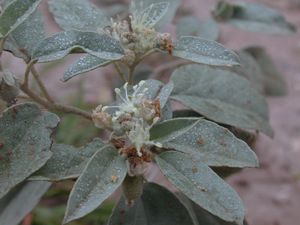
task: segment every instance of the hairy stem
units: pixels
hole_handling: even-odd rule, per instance
[[[89,120],[92,120],[91,114],[90,113],[72,106],[65,105],[61,104],[55,103],[50,102],[39,96],[37,94],[30,90],[30,88],[24,84],[22,84],[21,86],[20,84],[20,89],[26,94],[34,101],[38,103],[46,108],[51,111],[58,111],[60,112],[73,114],[81,116]]]
[[[122,81],[126,82],[126,77],[124,73],[122,72],[120,67],[118,63],[114,63],[115,68],[117,71],[119,75],[122,80]]]
[[[49,102],[54,103],[54,101],[48,92],[43,82],[40,78],[40,76],[35,67],[33,65],[31,68],[31,72],[33,76],[37,82],[37,84],[38,84],[41,91],[44,96]]]

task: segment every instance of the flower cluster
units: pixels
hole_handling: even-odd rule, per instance
[[[118,105],[114,106],[99,106],[94,110],[92,115],[95,125],[100,128],[108,129],[112,131],[111,139],[113,143],[119,149],[122,154],[126,156],[131,167],[135,167],[151,160],[149,157],[151,147],[155,146],[158,147],[163,147],[158,143],[150,141],[150,130],[155,123],[157,123],[160,118],[160,104],[159,99],[152,100],[147,97],[148,88],[145,88],[145,81],[141,81],[140,83],[132,87],[130,92],[128,84],[126,82],[122,89],[116,88],[115,92],[118,98]]]

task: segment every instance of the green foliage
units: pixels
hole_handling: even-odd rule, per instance
[[[112,10],[103,11],[88,1],[72,0],[48,0],[49,9],[58,25],[65,30],[45,38],[43,15],[36,9],[41,1],[25,0],[0,1],[3,8],[0,17],[0,54],[6,51],[23,60],[27,65],[23,79],[18,79],[0,63],[0,96],[10,108],[4,110],[0,119],[0,224],[17,225],[35,206],[52,182],[69,180],[76,180],[70,194],[64,218],[64,224],[86,216],[98,207],[120,187],[123,196],[113,212],[108,224],[171,225],[243,225],[245,211],[240,199],[233,189],[214,172],[215,170],[222,177],[242,168],[258,166],[258,159],[248,145],[253,145],[253,133],[260,131],[272,137],[267,104],[263,95],[282,95],[286,93],[285,82],[269,56],[261,47],[248,47],[237,54],[215,41],[219,36],[218,24],[210,19],[201,22],[192,16],[177,19],[177,40],[169,33],[162,33],[164,29],[173,19],[180,4],[180,0],[134,0],[128,5],[130,14],[108,21]],[[56,102],[48,91],[48,85],[41,78],[35,64],[59,60],[73,53],[85,53],[64,72],[63,81],[67,81],[78,75],[113,63],[123,84],[112,77],[108,77],[115,88],[115,99],[106,106],[100,105],[91,112],[84,98],[77,102],[76,107]],[[272,33],[291,33],[295,30],[277,11],[252,3],[231,4],[221,1],[213,14],[216,19],[253,31],[262,31]],[[144,174],[152,163],[157,164],[165,176],[180,192],[175,195],[157,184],[149,183],[144,179]],[[149,65],[140,63],[153,52],[166,54],[183,59],[156,67],[162,58],[157,54]],[[162,82],[151,77],[160,78],[161,73],[175,68],[170,80]],[[173,101],[179,102],[188,109],[173,112]],[[101,217],[93,220],[80,220],[87,224],[98,224],[103,222]],[[40,94],[31,85],[31,74],[39,88]],[[21,91],[25,103],[15,104]],[[46,110],[56,112],[62,119],[62,124],[58,128],[59,118]],[[48,218],[39,208],[36,212]],[[193,64],[176,68],[182,64]],[[62,207],[58,213],[62,218]],[[78,116],[88,120],[83,122]],[[28,99],[38,104],[29,103]]]
[[[229,23],[239,28],[254,32],[264,32],[274,34],[290,34],[295,32],[296,30],[295,26],[285,20],[285,18],[277,11],[260,4],[250,3],[244,2],[240,2],[232,4],[227,2],[228,1],[220,0],[213,13],[214,18],[219,21],[224,21]]]
[[[49,0],[48,2],[50,11],[53,15],[55,20],[63,30],[76,30],[94,32],[106,26],[109,22],[105,15],[105,13],[101,10],[88,1],[76,0]]]
[[[15,0],[6,5],[6,6],[0,16],[0,38],[6,37],[8,34],[14,30],[20,25],[35,11],[39,4],[40,4],[41,0]]]
[[[59,120],[57,116],[48,112],[42,112],[37,105],[31,104],[22,104],[9,108],[3,112],[3,116],[0,119],[0,136],[1,150],[0,155],[1,159],[0,170],[0,197],[2,197],[12,188],[24,180],[34,172],[41,168],[50,158],[52,154],[50,150],[52,143],[52,141],[50,137]]]
[[[216,42],[204,39],[197,37],[188,36],[184,36],[179,39],[174,48],[173,55],[181,58],[193,61],[193,62],[205,64],[218,66],[222,66],[239,65],[239,59],[237,55],[220,44]]]
[[[180,190],[188,197],[204,209],[217,216],[229,222],[236,222],[243,225],[244,215],[245,214],[242,203],[236,192],[212,171],[209,167],[199,160],[194,159],[181,152],[176,152],[168,151],[156,157],[156,161],[164,174],[172,184]]]
[[[230,125],[246,129],[260,130],[268,135],[272,136],[272,130],[268,122],[268,109],[265,99],[252,88],[250,83],[245,79],[229,71],[217,69],[202,65],[189,65],[177,69],[173,74],[171,79],[174,83],[175,87],[171,97],[199,113],[207,118],[219,123]]]
[[[110,146],[106,146],[96,152],[91,158],[86,167],[76,182],[70,194],[66,211],[65,217],[63,223],[65,224],[71,221],[82,217],[94,210],[106,199],[120,186],[126,175],[126,167],[125,160],[120,157],[116,149]]]
[[[220,31],[218,25],[215,21],[211,19],[203,21],[199,21],[197,18],[190,16],[186,16],[181,18],[177,21],[177,27],[176,31],[177,37],[184,36],[184,35],[197,36],[206,39],[216,41],[218,40]]]
[[[34,50],[33,55],[33,59],[42,62],[48,62],[60,59],[64,57],[70,53],[77,50],[86,52],[97,57],[109,60],[116,60],[120,59],[124,55],[124,51],[120,43],[106,34],[99,34],[92,32],[70,31],[65,31],[57,34],[42,41]]]
[[[51,183],[42,181],[38,181],[34,182],[27,182],[18,186],[2,199],[0,201],[0,220],[2,224],[9,225],[15,225],[19,224],[26,215],[37,205],[41,198],[50,187]]]
[[[181,118],[165,121],[155,126],[151,130],[151,139],[162,144],[163,147],[167,149],[172,149],[189,154],[194,157],[200,160],[204,163],[210,166],[246,167],[251,167],[259,165],[255,155],[252,151],[244,142],[238,139],[226,129],[212,122],[199,118],[190,118]]]
[[[133,224],[146,225],[191,225],[192,221],[189,216],[187,210],[180,202],[175,196],[166,189],[156,184],[152,183],[147,183],[144,188],[144,192],[140,200],[137,201],[133,207],[129,208],[127,207],[124,199],[122,198],[114,210],[109,222],[108,225],[114,225],[118,224],[129,225]]]

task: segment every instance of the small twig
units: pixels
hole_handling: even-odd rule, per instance
[[[29,85],[29,77],[32,66],[36,63],[36,61],[32,61],[28,64],[27,65],[24,76],[24,80],[23,85],[28,87]]]
[[[137,64],[135,64],[131,66],[128,66],[128,83],[129,85],[133,85],[133,78],[135,69]]]
[[[46,108],[51,111],[59,111],[65,113],[75,114],[83,117],[89,120],[92,120],[92,117],[90,113],[72,106],[69,106],[56,103],[52,103],[35,94],[34,92],[30,90],[28,86],[25,85],[25,83],[21,85],[20,84],[20,89],[26,94],[34,101],[38,103]]]
[[[31,68],[31,72],[33,76],[37,82],[37,85],[38,83],[40,89],[44,96],[49,102],[54,103],[54,101],[48,92],[43,82],[40,78],[40,76],[37,71],[35,67],[33,65]]]
[[[122,72],[120,67],[118,63],[114,63],[115,68],[117,71],[119,75],[122,80],[122,81],[126,82],[126,78],[124,73]]]

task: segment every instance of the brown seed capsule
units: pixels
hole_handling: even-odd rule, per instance
[[[132,177],[127,175],[125,179],[122,184],[122,191],[128,205],[128,206],[132,206],[132,205],[136,199],[140,198],[143,192],[144,179],[143,176],[136,176]]]

